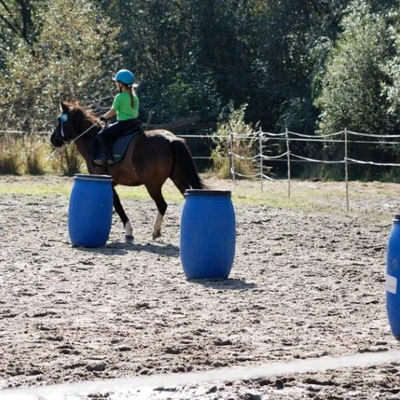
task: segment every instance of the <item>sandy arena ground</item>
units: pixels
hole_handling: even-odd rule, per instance
[[[0,389],[92,380],[211,370],[216,368],[258,365],[264,363],[399,350],[399,345],[390,332],[385,309],[385,263],[387,239],[391,226],[391,215],[400,209],[399,186],[392,186],[390,194],[377,196],[369,194],[354,204],[359,213],[315,211],[258,205],[235,204],[237,235],[236,257],[229,279],[225,281],[187,281],[183,273],[179,252],[181,202],[169,204],[162,239],[155,241],[151,240],[152,225],[156,212],[152,200],[124,200],[123,204],[132,221],[135,237],[134,243],[125,243],[121,224],[115,213],[109,241],[104,248],[89,249],[71,247],[67,227],[68,198],[64,196],[36,196],[9,194],[0,197]],[[166,386],[148,389],[133,388],[123,395],[129,399],[397,399],[400,394],[400,360],[373,366],[274,376],[266,378],[204,383],[200,385]],[[51,399],[125,399],[116,390],[87,396],[57,397]]]

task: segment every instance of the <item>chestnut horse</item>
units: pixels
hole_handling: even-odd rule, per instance
[[[161,234],[161,227],[167,206],[162,194],[162,186],[169,177],[182,194],[188,189],[202,189],[206,187],[196,171],[192,157],[184,140],[165,130],[159,129],[145,131],[130,142],[123,159],[119,162],[106,166],[100,166],[92,164],[91,155],[92,141],[94,137],[101,129],[98,118],[89,111],[80,106],[77,102],[61,102],[61,109],[62,113],[58,118],[58,124],[51,137],[51,144],[58,148],[65,144],[73,141],[78,151],[86,161],[87,169],[90,174],[107,174],[112,177],[113,199],[113,205],[125,228],[125,235],[127,239],[133,239],[133,233],[132,226],[122,206],[118,195],[115,189],[116,185],[134,186],[145,185],[149,194],[156,204],[158,210],[153,229],[153,239],[158,238]]]

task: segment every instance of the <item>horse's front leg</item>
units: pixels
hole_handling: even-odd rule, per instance
[[[132,226],[122,206],[118,195],[114,187],[113,188],[113,203],[115,211],[116,211],[120,218],[125,228],[125,238],[129,240],[133,240],[133,231]]]

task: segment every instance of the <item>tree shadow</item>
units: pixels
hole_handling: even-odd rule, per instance
[[[231,278],[226,279],[188,279],[189,282],[201,284],[201,285],[215,289],[224,290],[247,290],[257,288],[257,285],[254,283],[244,281],[246,280]]]

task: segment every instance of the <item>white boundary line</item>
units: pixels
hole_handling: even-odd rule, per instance
[[[122,393],[136,388],[151,387],[165,387],[190,385],[216,381],[230,381],[259,378],[287,374],[294,374],[310,372],[323,372],[327,370],[355,367],[365,367],[385,363],[400,362],[400,351],[390,351],[386,352],[367,353],[344,356],[330,357],[324,357],[316,359],[301,360],[286,362],[267,363],[259,366],[226,368],[201,372],[195,372],[179,374],[171,374],[155,375],[142,377],[124,378],[52,385],[47,386],[0,390],[0,400],[58,400],[63,399],[67,396],[84,396],[90,394],[112,392]]]

